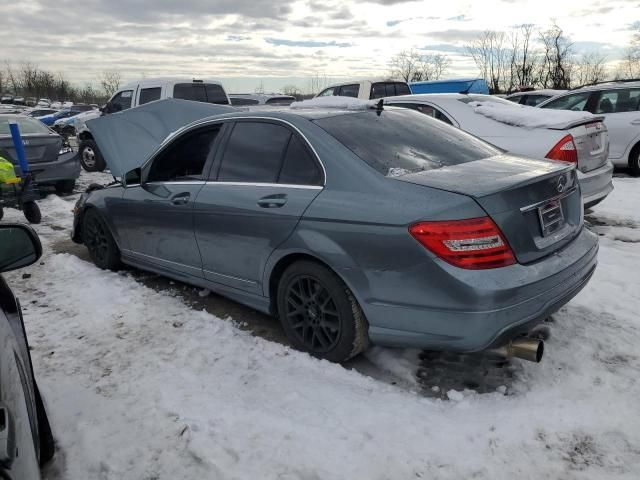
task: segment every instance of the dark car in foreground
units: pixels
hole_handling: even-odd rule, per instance
[[[42,399],[35,380],[20,305],[4,278],[0,275],[0,478],[14,480],[35,480],[40,478],[39,466],[51,459],[54,453],[54,442]],[[36,262],[42,253],[42,249],[36,233],[29,226],[14,224],[0,224],[0,273],[22,268]]]
[[[311,109],[244,113],[222,105],[197,109],[188,102],[162,101],[92,121],[91,128],[113,174],[122,182],[83,194],[76,205],[73,239],[86,245],[94,262],[101,268],[116,269],[121,262],[212,290],[264,312],[278,315],[293,346],[320,357],[339,362],[360,353],[368,343],[470,352],[508,346],[510,351],[523,346],[536,351],[528,357],[539,360],[543,345],[525,337],[529,330],[570,300],[587,282],[596,268],[598,237],[583,227],[583,208],[574,166],[566,163],[531,159],[508,154],[464,132],[412,110],[390,107],[362,110]]]
[[[80,163],[77,153],[64,141],[62,137],[36,119],[20,115],[0,115],[0,155],[13,163],[15,167],[17,176],[21,176],[19,164],[9,127],[10,122],[17,122],[23,140],[25,153],[31,170],[35,175],[36,182],[41,185],[53,185],[59,193],[71,193],[80,174]]]

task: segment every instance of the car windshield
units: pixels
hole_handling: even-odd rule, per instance
[[[396,176],[459,164],[494,156],[502,152],[498,149],[460,130],[415,111],[390,107],[381,112],[371,111],[317,119],[315,123],[324,129],[377,171],[386,176]]]
[[[6,117],[0,116],[0,135],[10,135],[9,122],[15,122],[17,123],[21,134],[47,134],[51,132],[48,127],[38,120],[29,117],[17,116],[8,116]]]

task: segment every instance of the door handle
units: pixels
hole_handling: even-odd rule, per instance
[[[271,195],[260,198],[257,203],[259,207],[266,208],[279,208],[285,205],[287,201],[287,194],[274,194],[276,195]]]
[[[171,203],[174,205],[183,205],[188,203],[190,199],[190,193],[186,192],[178,194],[177,194],[172,197],[171,198]]]
[[[640,125],[640,117],[639,119],[635,119],[631,121],[631,124],[634,125]]]
[[[4,405],[0,404],[0,466],[6,468],[10,468],[15,458],[16,447],[15,442],[13,420],[9,411]]]

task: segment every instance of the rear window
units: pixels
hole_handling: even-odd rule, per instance
[[[274,97],[267,100],[265,104],[269,105],[288,106],[295,101],[295,98],[291,97]]]
[[[411,93],[409,88],[406,83],[398,82],[377,82],[372,84],[371,89],[370,95],[370,99],[375,99],[393,96],[406,95]]]
[[[21,134],[48,134],[52,131],[39,120],[28,117],[4,117],[0,114],[0,135],[10,135],[9,121],[15,121],[18,125]]]
[[[230,97],[231,105],[237,106],[254,105],[260,104],[259,103],[259,101],[255,99],[248,98],[234,97]]]
[[[224,90],[219,84],[207,84],[196,82],[192,83],[183,83],[175,84],[174,87],[173,97],[179,99],[189,100],[217,104],[229,104],[228,100]]]
[[[344,85],[339,88],[338,95],[341,96],[349,97],[358,98],[359,92],[359,88],[360,88],[359,84],[351,84],[349,85]]]
[[[320,126],[377,171],[386,176],[396,176],[459,164],[493,156],[502,153],[498,149],[462,131],[410,109],[394,109],[390,107],[378,114],[374,111],[342,115],[315,120],[316,124]]]
[[[539,108],[546,108],[564,110],[583,111],[590,96],[592,92],[583,92],[579,93],[573,94],[557,98],[542,106]]]

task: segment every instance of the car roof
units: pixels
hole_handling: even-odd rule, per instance
[[[611,81],[609,82],[604,82],[596,84],[584,86],[567,91],[567,93],[572,93],[584,91],[596,91],[606,89],[636,88],[640,86],[640,81]]]
[[[548,95],[552,96],[559,95],[563,94],[567,92],[567,90],[561,89],[539,89],[537,90],[533,90],[513,93],[506,96],[506,98],[511,98],[518,97],[526,95]]]
[[[199,83],[215,84],[222,85],[221,81],[206,78],[200,79],[174,77],[155,77],[153,78],[146,78],[128,82],[123,86],[118,89],[118,91],[134,88],[138,86],[144,87],[145,86],[157,86],[158,83],[190,83],[194,82]]]
[[[380,82],[399,83],[403,83],[408,84],[404,80],[398,79],[390,79],[381,77],[375,78],[360,79],[358,80],[355,79],[332,84],[325,87],[321,89],[321,91],[325,90],[329,88],[340,86],[347,85],[359,84],[367,82],[374,83]]]

